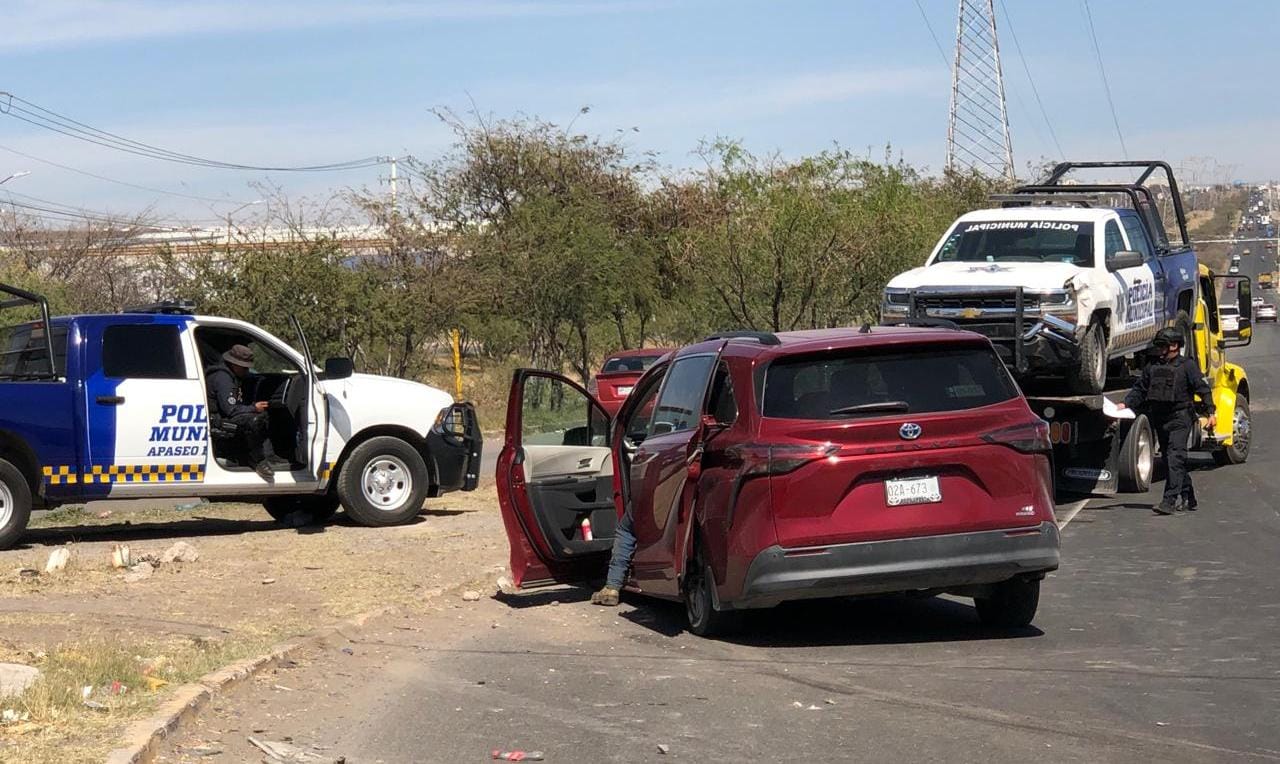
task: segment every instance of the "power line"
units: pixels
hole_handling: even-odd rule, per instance
[[[920,0],[915,0],[915,4],[938,51],[945,68],[949,71],[951,65],[943,48],[921,4]]]
[[[121,225],[158,231],[187,230],[198,226],[199,221],[156,220],[152,223],[144,222],[139,218],[131,218],[127,216],[81,208],[12,191],[6,189],[4,193],[8,198],[0,203],[0,207],[20,208],[27,214],[40,218],[57,220],[61,222],[76,221],[85,221],[111,225]],[[26,200],[21,202],[17,197]]]
[[[386,159],[375,156],[335,163],[303,166],[262,166],[220,161],[174,151],[131,139],[100,129],[45,108],[5,91],[0,91],[0,113],[29,124],[85,142],[123,152],[157,160],[218,169],[279,172],[320,172],[354,170],[384,164]]]
[[[199,201],[221,204],[244,204],[239,200],[225,199],[189,194],[153,187],[141,185],[97,174],[26,153],[0,144],[0,150],[54,167],[85,176],[135,189]]]
[[[1057,150],[1059,158],[1066,158],[1043,103],[1034,79],[1031,74],[1017,35],[1013,27],[1011,18],[1004,0],[1000,0],[1001,9],[1006,19],[1006,23],[1008,27],[1023,68],[1029,82],[1042,117],[1046,125]]]
[[[1108,79],[1099,46],[1088,0],[1081,0],[1091,38],[1097,63],[1115,128],[1121,145],[1124,158],[1128,159],[1128,154],[1115,107]]]

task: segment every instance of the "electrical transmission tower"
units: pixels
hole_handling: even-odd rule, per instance
[[[974,169],[983,174],[1013,181],[1015,176],[1003,78],[995,23],[994,0],[959,0],[956,45],[949,115],[946,166],[950,170]]]

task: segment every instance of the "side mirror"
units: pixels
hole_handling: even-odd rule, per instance
[[[354,366],[352,360],[348,358],[337,357],[339,358],[327,358],[324,364],[324,379],[329,380],[336,380],[348,378],[354,374]]]
[[[728,428],[727,424],[719,421],[713,415],[707,414],[703,414],[700,421],[701,429],[703,434],[702,438],[704,442],[710,440]]]
[[[1251,289],[1251,280],[1247,278],[1242,278],[1237,280],[1237,298],[1239,315],[1238,324],[1238,338],[1246,344],[1251,341],[1253,312]]]
[[[1107,256],[1105,265],[1108,271],[1116,271],[1129,268],[1140,267],[1145,261],[1143,256],[1140,252],[1129,250],[1120,250]]]

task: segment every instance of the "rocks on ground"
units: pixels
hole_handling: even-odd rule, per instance
[[[33,684],[40,676],[39,670],[33,667],[15,663],[0,663],[0,698],[13,697],[20,695]]]

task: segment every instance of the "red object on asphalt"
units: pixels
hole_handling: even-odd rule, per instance
[[[547,371],[519,369],[513,379],[496,479],[516,585],[579,582],[603,576],[608,564],[614,524],[628,506],[637,542],[630,583],[644,594],[686,602],[691,630],[704,635],[726,628],[736,610],[771,606],[789,600],[908,592],[951,593],[974,597],[982,621],[999,626],[1026,626],[1036,613],[1040,580],[1059,562],[1048,424],[1034,414],[985,336],[950,328],[868,327],[769,334],[744,332],[716,337],[679,349],[654,364],[638,381],[610,424],[602,403],[566,377]],[[596,533],[591,540],[574,532],[585,513]]]
[[[643,348],[619,351],[607,357],[603,363],[600,371],[589,381],[588,390],[609,415],[614,415],[644,372],[666,354],[670,352],[670,348]]]
[[[544,760],[544,756],[542,752],[538,751],[529,752],[517,751],[504,752],[499,750],[492,751],[492,760],[515,761],[540,761]]]

